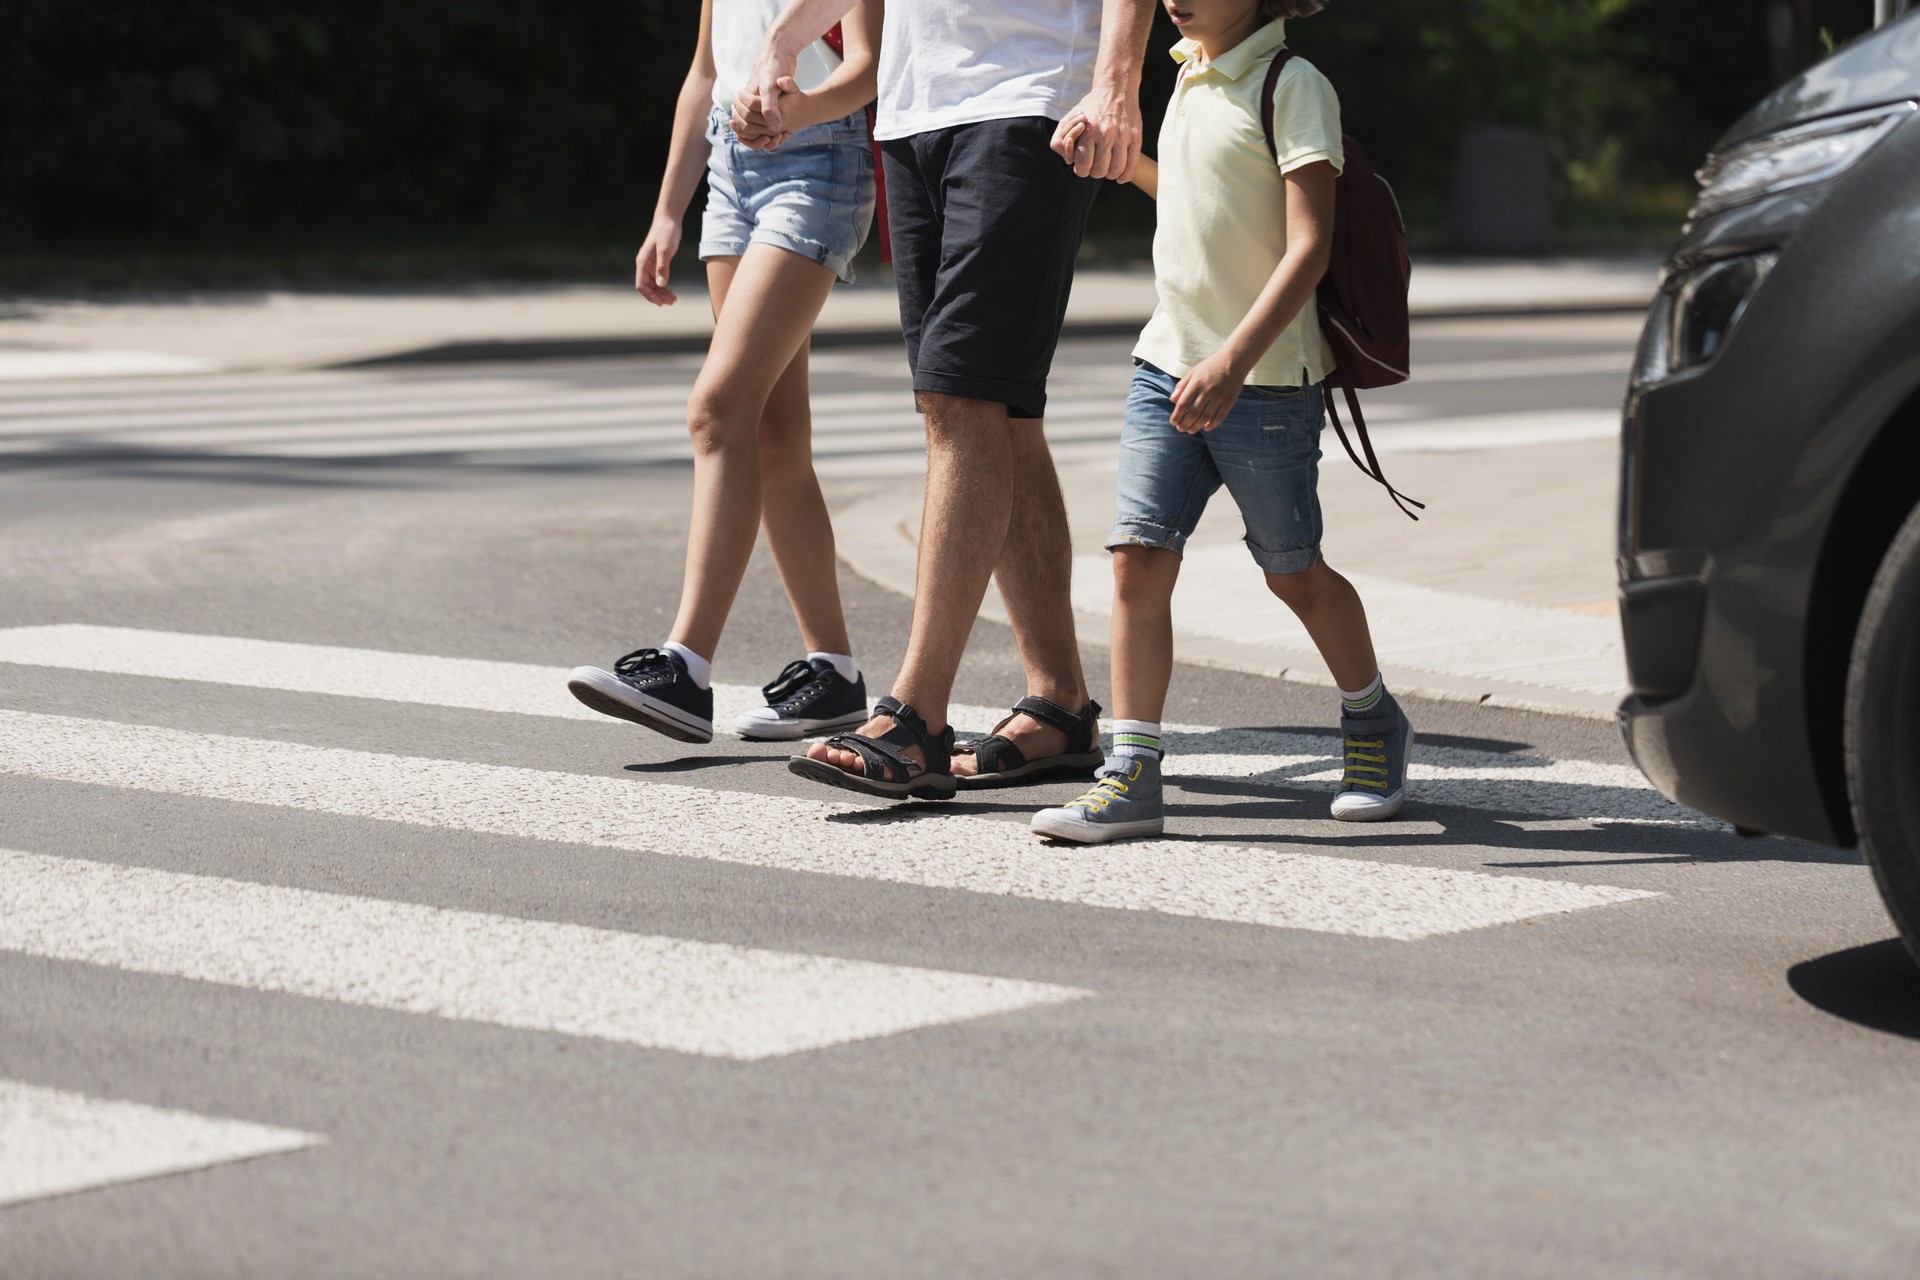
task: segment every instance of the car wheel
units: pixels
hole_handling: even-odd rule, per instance
[[[1920,643],[1920,507],[1901,528],[1876,575],[1863,612],[1849,668],[1845,713],[1846,764],[1853,819],[1878,886],[1910,953],[1920,963]]]

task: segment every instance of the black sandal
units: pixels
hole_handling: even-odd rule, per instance
[[[1091,701],[1078,716],[1045,699],[1029,696],[1016,703],[1012,714],[1000,722],[990,734],[956,743],[955,753],[966,752],[975,755],[979,773],[955,776],[958,789],[984,789],[1070,778],[1089,779],[1105,759],[1099,740],[1100,705]],[[998,733],[1022,713],[1067,735],[1066,749],[1058,754],[1029,761],[1017,744]]]
[[[894,727],[875,738],[849,733],[827,738],[825,745],[854,752],[863,761],[864,773],[849,772],[829,762],[804,756],[790,759],[789,770],[800,777],[867,795],[893,799],[921,799],[944,800],[954,797],[956,782],[950,767],[955,735],[950,725],[937,736],[930,733],[918,711],[888,695],[875,702],[874,715],[892,718]],[[905,754],[906,748],[919,746],[925,759],[924,768]]]

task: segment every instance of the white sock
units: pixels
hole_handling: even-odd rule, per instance
[[[702,657],[684,645],[669,641],[661,646],[663,650],[674,653],[682,659],[693,682],[701,689],[710,688],[711,665],[708,659]]]
[[[1382,677],[1377,671],[1375,677],[1364,687],[1358,691],[1340,690],[1343,713],[1349,716],[1362,716],[1373,710],[1386,695]]]
[[[1136,756],[1158,760],[1163,756],[1160,723],[1131,720],[1116,720],[1112,722],[1110,755],[1114,757]]]
[[[808,652],[805,657],[810,661],[824,660],[832,664],[838,673],[851,684],[859,678],[859,669],[850,655],[819,652]]]

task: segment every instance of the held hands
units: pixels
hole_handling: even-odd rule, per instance
[[[776,82],[776,92],[772,100],[764,99],[750,87],[744,89],[737,95],[732,107],[730,126],[742,145],[762,151],[773,151],[791,138],[791,130],[784,128],[788,115],[805,97],[791,76],[782,76]]]
[[[1061,119],[1049,146],[1082,177],[1109,178],[1123,183],[1131,180],[1142,151],[1143,125],[1138,103],[1129,97],[1097,87]]]
[[[670,266],[681,240],[681,228],[678,222],[657,217],[636,257],[635,289],[656,306],[669,306],[677,302],[677,295],[667,288]]]
[[[1170,419],[1175,428],[1187,434],[1196,434],[1214,429],[1222,422],[1241,394],[1248,371],[1237,367],[1224,352],[1217,352],[1196,365],[1178,383],[1171,397],[1174,406]]]

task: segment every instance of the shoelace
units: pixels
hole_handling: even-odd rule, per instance
[[[1068,808],[1081,807],[1091,812],[1101,812],[1115,799],[1129,791],[1128,784],[1117,775],[1101,775],[1087,792],[1069,803]]]
[[[642,648],[623,656],[614,663],[613,670],[616,675],[627,677],[637,676],[649,670],[658,668],[662,663],[670,661],[664,651],[656,648]]]
[[[1361,786],[1383,790],[1388,788],[1385,748],[1385,740],[1373,740],[1345,738],[1346,762],[1342,786]],[[1378,780],[1366,778],[1361,774],[1378,774]],[[1369,754],[1369,749],[1381,754]]]
[[[799,693],[816,678],[817,674],[806,660],[797,660],[788,664],[772,681],[763,687],[762,691],[769,705],[777,706]]]

